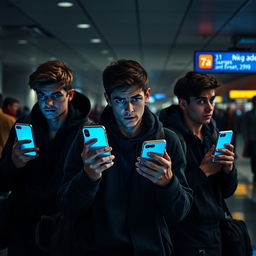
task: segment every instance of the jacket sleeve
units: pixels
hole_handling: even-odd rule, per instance
[[[83,165],[81,155],[83,148],[84,143],[83,138],[81,131],[79,131],[69,152],[66,158],[64,166],[64,177],[63,182],[58,192],[57,198],[57,202],[59,207],[63,214],[70,218],[77,217],[84,215],[90,207],[94,200],[96,194],[99,188],[100,180],[95,182],[90,179],[83,170]]]
[[[19,178],[23,172],[22,168],[16,168],[12,161],[12,157],[11,159],[13,145],[16,137],[15,132],[14,125],[11,130],[7,141],[3,150],[1,159],[0,160],[0,191],[8,191],[13,190],[13,189]]]
[[[223,172],[225,171],[220,172],[219,176],[220,186],[223,198],[227,198],[233,195],[236,189],[238,184],[237,173],[237,169],[234,167],[232,171],[228,173]]]
[[[176,134],[168,129],[165,129],[165,136],[167,143],[167,151],[170,157],[172,162],[172,167],[173,175],[172,182],[165,187],[161,187],[157,186],[157,199],[159,206],[165,217],[168,223],[178,222],[185,218],[189,211],[191,207],[192,203],[192,191],[189,187],[184,173],[186,165],[186,159],[179,140]]]

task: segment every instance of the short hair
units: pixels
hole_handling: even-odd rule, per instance
[[[123,59],[112,63],[108,66],[107,66],[103,72],[103,82],[104,88],[108,96],[110,96],[113,91],[118,88],[128,89],[129,87],[136,86],[142,89],[145,93],[148,88],[148,77],[147,73],[143,67],[137,62],[133,60],[127,60]]]
[[[32,73],[29,78],[29,82],[30,88],[34,89],[35,90],[41,87],[46,86],[52,84],[57,84],[61,87],[62,87],[67,91],[71,89],[72,87],[73,78],[73,74],[72,70],[65,65],[64,62],[57,60],[53,61],[48,61],[38,66],[38,67],[35,72]]]
[[[7,107],[9,105],[11,105],[15,103],[19,103],[19,101],[17,99],[9,97],[6,97],[3,102],[3,106],[2,104],[3,109]]]
[[[174,93],[180,100],[180,98],[185,99],[189,104],[190,98],[191,97],[198,97],[203,91],[211,89],[216,89],[220,87],[221,83],[215,78],[206,74],[190,71],[183,77],[178,80],[174,88]]]

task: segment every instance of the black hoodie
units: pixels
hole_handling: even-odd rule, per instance
[[[227,174],[222,171],[214,175],[208,177],[201,171],[199,167],[204,155],[208,152],[212,145],[216,143],[216,129],[214,119],[209,124],[203,126],[204,139],[202,141],[191,132],[186,125],[183,119],[183,113],[178,105],[173,105],[160,111],[159,118],[165,127],[172,129],[181,135],[186,145],[186,153],[187,165],[185,173],[188,182],[194,193],[194,201],[190,212],[186,218],[178,225],[173,225],[172,236],[174,243],[174,247],[176,255],[193,255],[193,249],[197,250],[204,249],[210,255],[219,256],[221,246],[219,224],[220,220],[224,218],[224,212],[222,208],[223,202],[223,198],[227,198],[233,194],[237,186],[237,172],[235,168],[231,173]]]
[[[189,210],[191,202],[191,192],[187,185],[183,172],[185,161],[178,138],[172,131],[165,129],[165,138],[167,142],[167,151],[172,160],[174,178],[167,187],[159,187],[137,173],[135,169],[135,162],[140,153],[141,147],[144,140],[158,139],[162,137],[162,126],[157,117],[146,107],[143,117],[141,134],[133,138],[127,138],[119,132],[111,107],[106,107],[102,115],[101,124],[106,127],[109,143],[113,149],[112,153],[115,157],[113,166],[104,172],[100,180],[93,182],[89,179],[83,170],[80,154],[83,147],[83,138],[78,137],[76,144],[67,160],[66,171],[66,182],[61,188],[58,195],[58,200],[60,207],[64,214],[72,218],[79,217],[81,222],[81,229],[77,239],[76,251],[72,253],[77,256],[82,255],[113,255],[130,255],[148,256],[171,255],[171,243],[166,223],[177,222],[183,219]]]
[[[75,91],[73,99],[69,104],[69,109],[67,118],[64,124],[58,131],[55,137],[51,141],[49,138],[48,126],[45,118],[41,112],[37,102],[34,106],[29,116],[27,116],[17,121],[19,123],[28,123],[32,124],[34,137],[36,146],[40,148],[39,157],[27,163],[25,167],[21,168],[16,168],[12,162],[11,158],[12,148],[16,137],[14,127],[11,131],[9,138],[3,151],[2,157],[0,161],[0,191],[12,191],[11,197],[12,201],[12,207],[11,214],[19,218],[23,217],[34,218],[44,214],[50,214],[57,211],[56,202],[56,194],[63,177],[63,167],[65,158],[76,135],[83,123],[87,120],[87,116],[90,109],[90,103],[87,97]]]

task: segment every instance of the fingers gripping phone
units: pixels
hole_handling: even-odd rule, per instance
[[[214,155],[220,155],[221,153],[216,151],[216,149],[223,149],[228,148],[224,145],[226,144],[230,144],[232,139],[233,133],[233,131],[232,130],[228,130],[226,131],[220,131],[218,135],[217,141],[214,153]],[[213,160],[214,162],[214,157]]]
[[[166,146],[166,140],[162,139],[158,140],[154,140],[144,141],[142,146],[141,157],[150,160],[154,160],[147,154],[150,153],[154,153],[158,155],[163,156]]]
[[[32,125],[30,124],[20,123],[16,123],[15,125],[15,129],[18,141],[24,140],[28,140],[32,141],[30,143],[22,144],[21,147],[23,149],[34,148],[35,146],[33,132]],[[31,156],[36,156],[37,153],[35,152],[28,152],[23,154]]]
[[[97,139],[97,142],[96,142],[89,147],[93,150],[109,146],[107,137],[105,127],[100,125],[94,125],[92,126],[84,126],[82,130],[83,131],[84,141],[87,142],[88,142],[93,139]],[[110,152],[104,152],[101,156],[109,156],[110,154]]]

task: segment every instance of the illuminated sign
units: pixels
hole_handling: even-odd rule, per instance
[[[250,99],[254,96],[256,96],[256,90],[233,90],[229,91],[229,97],[233,99],[241,98],[245,98]]]
[[[196,72],[215,73],[256,73],[256,52],[238,52],[218,51],[204,52],[196,51],[194,55],[194,69]]]

